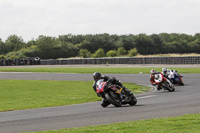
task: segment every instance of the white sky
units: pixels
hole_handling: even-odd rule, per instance
[[[29,41],[33,39],[37,39],[39,35],[44,35],[53,37],[57,37],[60,35],[65,35],[70,33],[75,35],[82,34],[97,34],[101,33],[116,34],[120,35],[125,34],[138,34],[142,33],[151,34],[157,34],[165,32],[168,33],[182,33],[191,34],[200,33],[200,0],[0,0],[0,37],[4,42],[8,36],[15,34],[22,37],[25,41]]]

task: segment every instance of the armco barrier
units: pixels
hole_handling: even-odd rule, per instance
[[[90,58],[72,59],[41,59],[40,61],[40,65],[67,65],[84,64],[200,64],[200,56],[190,56],[186,57],[142,57],[118,58]]]

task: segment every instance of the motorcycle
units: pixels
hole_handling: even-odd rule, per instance
[[[137,101],[136,97],[132,94],[130,96],[126,96],[124,91],[121,86],[113,84],[112,84],[108,81],[99,80],[98,82],[97,80],[97,87],[96,91],[97,95],[103,98],[107,101],[114,105],[114,106],[119,107],[124,104],[128,104],[132,106],[136,104],[137,102]]]
[[[175,91],[174,84],[170,83],[172,82],[166,78],[161,74],[156,74],[155,76],[155,80],[156,84],[160,85],[159,86],[165,90],[169,90],[167,91],[171,92]]]
[[[182,77],[175,72],[174,71],[170,71],[168,77],[173,84],[185,85],[184,84],[182,78]]]

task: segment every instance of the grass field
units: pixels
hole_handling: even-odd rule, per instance
[[[51,130],[47,131],[35,132],[36,133],[199,133],[200,131],[200,114],[192,114],[188,115],[185,115],[176,117],[166,118],[153,119],[145,120],[141,120],[128,122],[116,123],[111,124],[94,126],[90,126],[78,128],[72,128],[57,130]]]
[[[143,67],[118,67],[120,68],[114,67],[79,67],[59,67],[44,68],[40,67],[42,68],[0,68],[0,72],[39,72],[46,73],[44,72],[57,73],[93,73],[96,71],[103,73],[108,73],[125,74],[137,74],[141,72],[146,73],[150,73],[151,68],[152,69],[154,69],[157,71],[161,71],[162,69],[163,68]],[[192,68],[186,67],[188,68],[179,67],[181,68],[174,68],[180,73],[200,73],[200,68]],[[175,69],[173,68],[168,68],[171,69]]]
[[[101,100],[96,94],[92,88],[93,81],[56,81],[36,80],[0,80],[0,111],[19,110],[36,108],[49,107],[67,105],[85,103],[89,102],[93,102]],[[148,89],[147,87],[141,86],[135,84],[129,83],[124,83],[125,86],[130,89],[135,93],[139,93],[143,91],[147,91]]]

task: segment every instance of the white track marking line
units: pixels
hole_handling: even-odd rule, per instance
[[[138,99],[143,99],[153,97],[158,96],[156,95],[148,95],[150,96],[145,96],[137,98]]]

